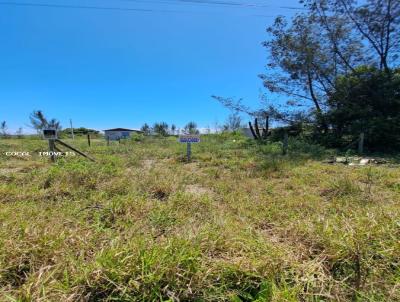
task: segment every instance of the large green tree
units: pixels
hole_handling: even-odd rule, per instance
[[[396,69],[399,65],[400,45],[400,1],[396,0],[306,0],[300,1],[304,6],[304,11],[289,20],[282,16],[277,17],[273,25],[267,28],[269,39],[263,43],[268,53],[267,71],[260,77],[269,93],[262,98],[261,108],[251,109],[244,105],[241,100],[236,101],[230,98],[213,97],[232,110],[243,112],[255,117],[266,116],[284,123],[298,126],[311,124],[313,131],[313,138],[325,142],[332,142],[339,146],[345,135],[354,139],[362,129],[358,125],[362,119],[370,118],[372,111],[368,114],[363,114],[362,102],[377,110],[379,106],[390,106],[396,100],[387,96],[396,96],[397,74]],[[390,110],[382,110],[375,112],[383,119],[392,120],[393,116],[387,114]],[[379,127],[383,128],[390,124],[375,122],[375,129],[369,135],[377,135]],[[348,114],[339,113],[337,106],[349,111]],[[369,142],[379,142],[374,138],[370,137]],[[360,117],[357,121],[351,118],[356,115]]]
[[[325,115],[331,127],[331,142],[335,143],[346,142],[346,138],[350,137],[354,134],[364,132],[366,136],[366,145],[372,150],[400,149],[400,69],[393,70],[388,73],[384,70],[373,67],[362,66],[357,68],[354,72],[345,76],[341,76],[336,79],[334,92],[330,96],[328,100],[329,109]]]
[[[278,17],[273,25],[267,29],[270,39],[264,43],[269,55],[267,72],[260,76],[270,93],[287,96],[287,104],[282,108],[274,108],[279,112],[277,116],[290,122],[300,117],[312,123],[320,138],[328,136],[334,131],[337,139],[341,140],[341,126],[333,118],[336,105],[340,104],[339,95],[347,105],[346,110],[361,110],[360,100],[364,100],[367,104],[374,103],[373,108],[378,108],[378,104],[386,106],[384,98],[389,94],[394,95],[395,91],[387,91],[395,88],[394,69],[398,66],[400,49],[400,2],[393,0],[369,0],[363,3],[351,0],[307,0],[302,2],[307,9],[305,13],[299,14],[289,21],[283,17]],[[372,78],[386,79],[378,82],[372,87],[365,77],[371,76],[372,69]],[[358,135],[359,127],[354,126],[345,128],[353,135]],[[381,109],[382,119],[387,111]],[[367,72],[360,66],[369,66]],[[388,84],[384,87],[375,87],[384,83]],[[359,83],[354,86],[354,78]],[[353,101],[359,104],[351,106]],[[356,116],[358,112],[350,112]],[[345,123],[352,123],[351,119]],[[342,115],[343,122],[346,116]]]

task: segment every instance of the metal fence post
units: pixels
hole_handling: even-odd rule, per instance
[[[187,161],[190,162],[191,158],[191,143],[189,142],[187,142]]]

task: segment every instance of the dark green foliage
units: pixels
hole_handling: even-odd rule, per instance
[[[347,145],[358,137],[361,132],[365,132],[367,149],[375,150],[399,149],[399,86],[398,60],[400,51],[400,7],[395,0],[384,1],[372,0],[366,1],[336,0],[304,0],[305,12],[294,16],[290,21],[282,17],[277,17],[274,24],[266,29],[272,38],[264,43],[268,51],[268,73],[260,76],[269,92],[287,96],[286,106],[276,106],[274,118],[285,124],[291,125],[299,121],[313,125],[313,139],[326,145],[338,147]]]
[[[199,134],[199,130],[197,128],[197,124],[195,122],[191,121],[192,122],[187,123],[184,128],[185,135],[186,134]]]
[[[153,127],[153,132],[158,135],[163,136],[168,136],[168,124],[165,122],[158,122],[160,123],[155,123]]]
[[[96,130],[83,127],[78,127],[80,128],[73,128],[73,131],[74,135],[85,135],[89,134],[94,135],[99,135],[99,131]],[[67,128],[60,132],[63,134],[69,135],[71,132],[71,128]]]
[[[256,140],[265,141],[271,134],[270,130],[269,129],[269,116],[266,116],[265,119],[265,128],[260,129],[257,118],[255,118],[254,123],[254,128],[251,122],[249,122],[249,126],[253,136]]]
[[[177,129],[175,124],[172,124],[171,127],[171,134],[174,135],[175,135],[175,133]]]
[[[61,131],[62,127],[60,122],[54,118],[50,120],[47,119],[44,114],[42,110],[36,110],[32,112],[30,116],[30,120],[32,127],[40,133],[43,129],[48,128],[57,129],[55,130]]]
[[[143,125],[140,130],[142,131],[144,135],[150,135],[151,131],[151,130],[150,126],[146,123],[144,124]]]
[[[279,127],[272,129],[271,132],[270,140],[273,141],[282,141],[284,138],[285,131],[289,136],[293,137],[297,137],[301,135],[306,133],[306,127],[301,123],[293,123],[293,124],[289,126]]]
[[[334,91],[328,100],[329,109],[326,114],[326,119],[331,126],[331,135],[332,141],[338,145],[342,142],[346,142],[346,137],[353,139],[357,137],[363,131],[366,137],[365,144],[369,149],[374,150],[400,149],[400,70],[398,69],[388,73],[379,70],[375,68],[362,66],[356,69],[356,71],[347,76],[342,76],[337,79]]]

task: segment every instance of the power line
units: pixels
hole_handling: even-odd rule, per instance
[[[212,0],[167,0],[163,1],[141,0],[121,0],[119,1],[130,2],[150,3],[169,4],[197,4],[212,5],[216,5],[236,7],[261,8],[277,8],[295,10],[308,10],[303,7],[281,6],[272,6],[268,4],[258,4],[254,3],[236,2],[220,1]]]
[[[80,5],[55,4],[47,3],[17,2],[9,2],[1,1],[0,5],[10,6],[29,7],[43,7],[52,8],[75,9],[81,9],[104,10],[125,11],[148,12],[170,12],[174,13],[183,11],[171,10],[151,9],[139,8],[117,7],[92,6]],[[267,5],[250,4],[246,3],[234,2],[218,1],[208,0],[204,1],[198,0],[186,0],[164,1],[152,1],[130,0],[120,0],[127,2],[133,2],[150,3],[148,2],[163,4],[173,4],[177,3],[186,4],[195,4],[218,5],[227,5],[233,7],[263,8],[271,8],[271,6]],[[283,6],[277,7],[278,8],[294,10],[303,10],[306,8]]]
[[[284,6],[283,6],[278,7],[283,9],[298,10],[308,10],[307,8],[301,7]]]
[[[169,3],[174,4],[178,3],[183,4],[198,4],[213,5],[217,5],[238,7],[261,8],[276,8],[296,10],[307,10],[307,9],[303,7],[281,6],[272,6],[268,4],[261,4],[241,2],[233,2],[213,0],[169,0],[161,1],[141,0],[121,0],[119,1],[132,2],[148,3],[150,2],[154,3],[167,4]]]
[[[137,8],[115,7],[92,6],[72,5],[57,4],[41,3],[30,3],[26,2],[22,3],[12,2],[0,2],[0,5],[14,6],[25,7],[42,7],[53,8],[76,9],[81,9],[104,10],[125,11],[148,12],[178,12],[180,11],[168,10],[146,9]]]
[[[239,2],[218,1],[213,0],[177,0],[173,1],[167,1],[170,2],[190,4],[202,4],[213,5],[232,6],[236,6],[255,7],[270,7],[267,5],[262,5],[249,3]],[[126,1],[132,1],[130,0],[123,0]]]

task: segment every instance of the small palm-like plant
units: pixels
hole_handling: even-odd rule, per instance
[[[253,136],[256,140],[267,140],[267,138],[271,135],[271,131],[269,129],[269,116],[266,116],[265,119],[265,128],[262,128],[260,132],[260,130],[258,122],[258,118],[255,118],[254,124],[254,128],[251,122],[249,122],[249,126]]]

